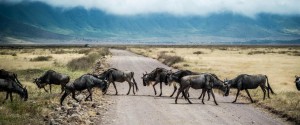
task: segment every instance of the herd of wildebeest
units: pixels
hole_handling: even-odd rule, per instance
[[[238,96],[241,90],[245,90],[251,101],[253,104],[253,100],[249,94],[248,89],[256,89],[259,85],[264,93],[263,98],[264,100],[267,92],[268,99],[270,98],[269,93],[275,94],[274,93],[269,83],[267,76],[262,74],[254,75],[243,74],[239,75],[233,79],[229,80],[225,79],[224,81],[220,80],[215,74],[211,73],[198,73],[187,70],[180,70],[173,72],[164,68],[156,68],[149,73],[146,72],[142,77],[144,87],[152,84],[154,90],[155,96],[157,93],[155,87],[159,82],[160,86],[160,92],[159,96],[163,95],[162,94],[162,86],[164,82],[166,86],[167,85],[173,85],[174,90],[170,97],[172,97],[176,91],[179,84],[179,88],[175,99],[175,103],[177,103],[178,96],[181,94],[189,103],[193,103],[189,99],[189,88],[198,89],[202,89],[202,92],[199,98],[200,100],[202,97],[202,102],[204,105],[204,97],[207,92],[209,101],[210,96],[212,96],[216,105],[218,105],[217,101],[215,100],[215,96],[212,90],[214,88],[221,90],[224,94],[224,96],[228,96],[231,87],[237,89],[236,97],[233,103],[236,102]],[[60,102],[61,106],[66,97],[70,94],[72,94],[72,98],[79,102],[79,100],[74,96],[76,96],[75,92],[78,91],[87,90],[89,94],[85,99],[85,101],[90,100],[92,101],[92,88],[96,87],[100,88],[103,94],[106,94],[108,87],[112,83],[115,89],[116,95],[119,95],[116,87],[115,82],[127,82],[129,86],[128,95],[133,87],[132,91],[135,95],[135,91],[139,91],[138,86],[134,78],[134,72],[128,71],[122,71],[115,68],[110,68],[97,75],[95,74],[85,74],[76,79],[72,82],[70,82],[70,76],[51,70],[46,71],[42,76],[34,79],[33,83],[35,83],[38,88],[43,88],[47,92],[49,91],[44,87],[49,84],[49,89],[51,93],[51,85],[61,85],[61,94],[64,93],[61,97]],[[20,95],[21,99],[25,101],[28,99],[28,93],[26,87],[24,87],[18,79],[17,74],[1,69],[0,72],[0,91],[6,92],[6,97],[3,103],[10,97],[11,101],[13,101],[12,92]],[[295,76],[295,83],[298,90],[300,90],[300,77]]]

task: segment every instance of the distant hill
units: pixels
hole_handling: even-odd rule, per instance
[[[34,38],[64,39],[75,38],[109,39],[125,39],[160,38],[168,39],[167,38],[188,37],[195,38],[202,36],[225,37],[246,39],[257,38],[270,38],[274,37],[278,38],[283,37],[300,37],[300,15],[286,16],[267,14],[259,14],[255,19],[231,13],[224,13],[216,14],[204,17],[198,16],[175,16],[167,14],[156,14],[129,16],[121,16],[108,14],[100,10],[94,9],[89,10],[79,7],[67,9],[49,6],[49,5],[39,2],[22,2],[17,4],[10,4],[0,3],[0,35],[5,36],[25,37]]]

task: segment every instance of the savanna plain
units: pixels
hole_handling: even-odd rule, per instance
[[[197,72],[207,72],[216,74],[220,79],[232,79],[241,74],[264,74],[268,76],[269,82],[276,95],[271,95],[271,99],[262,100],[263,94],[260,88],[250,90],[250,94],[255,101],[252,105],[262,108],[288,120],[292,121],[296,123],[300,123],[300,94],[295,85],[295,75],[300,75],[300,47],[278,46],[177,46],[173,47],[143,46],[122,46],[120,47],[113,47],[119,49],[126,49],[137,54],[156,59],[176,69],[185,69]],[[71,82],[83,74],[96,72],[96,65],[99,61],[104,68],[110,67],[105,63],[110,54],[108,47],[103,47],[81,48],[76,47],[36,48],[1,48],[0,53],[0,68],[17,73],[20,82],[28,88],[29,98],[26,102],[20,100],[18,96],[14,94],[14,102],[8,100],[4,103],[0,103],[0,124],[46,124],[49,120],[44,117],[50,117],[51,112],[59,107],[60,90],[60,86],[52,86],[52,93],[47,93],[42,89],[38,89],[36,85],[33,83],[33,79],[41,75],[46,71],[51,69],[71,76]],[[238,97],[238,101],[243,99],[250,103],[247,99],[246,93],[242,91],[242,97]],[[6,92],[0,92],[0,101],[4,100]],[[104,97],[97,96],[101,104]],[[231,95],[235,95],[236,91],[232,88]],[[102,95],[100,91],[95,89],[97,95]],[[88,115],[94,114],[92,111]],[[87,124],[83,122],[79,124]]]

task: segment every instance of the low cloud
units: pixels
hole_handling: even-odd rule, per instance
[[[48,4],[52,6],[58,7],[71,8],[81,6],[87,9],[97,8],[111,14],[120,15],[137,15],[157,13],[166,13],[178,16],[187,16],[194,15],[205,16],[216,13],[229,12],[244,15],[249,17],[253,17],[260,13],[267,13],[285,15],[300,15],[300,0],[11,0],[15,2],[26,1],[40,1]],[[9,1],[7,0],[0,0],[1,1]]]

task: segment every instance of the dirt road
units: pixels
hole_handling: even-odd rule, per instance
[[[130,95],[126,95],[128,88],[128,83],[116,83],[119,95],[116,96],[113,86],[109,87],[108,95],[114,102],[114,103],[109,110],[107,115],[103,119],[103,124],[120,125],[188,125],[193,124],[197,125],[220,124],[260,124],[267,125],[290,124],[254,107],[247,100],[237,99],[241,103],[232,104],[233,96],[224,97],[217,94],[216,98],[219,104],[217,107],[212,101],[206,101],[206,104],[202,104],[197,98],[200,94],[200,90],[194,90],[190,89],[190,92],[193,104],[187,104],[189,103],[180,97],[177,104],[174,103],[174,97],[169,97],[174,87],[163,85],[163,97],[158,97],[154,95],[153,87],[149,86],[143,86],[141,78],[143,72],[149,72],[157,67],[170,68],[154,59],[143,57],[124,50],[111,50],[113,56],[110,61],[111,66],[123,70],[129,70],[134,71],[136,80],[138,84],[139,90],[137,94],[133,95],[131,91]],[[156,87],[159,94],[159,84]]]

